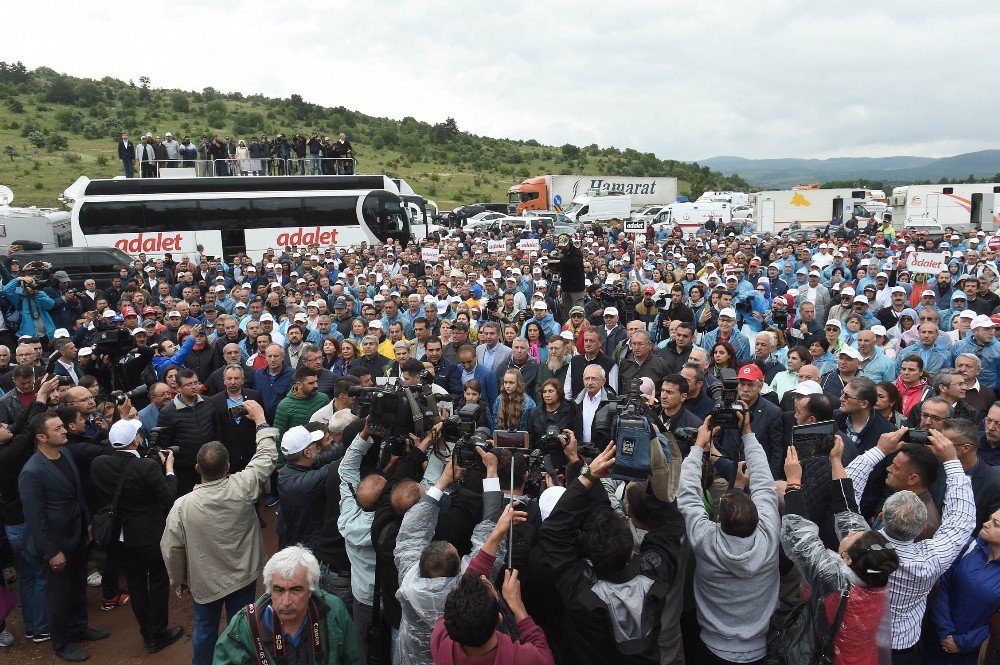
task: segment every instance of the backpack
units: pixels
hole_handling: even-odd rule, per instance
[[[840,599],[835,617],[827,633],[820,633],[816,626],[815,613],[816,609],[811,601],[801,601],[794,605],[782,621],[771,628],[767,640],[767,648],[766,665],[831,665],[834,661],[834,652],[833,643],[842,622],[847,603],[849,591],[845,591],[840,594]]]

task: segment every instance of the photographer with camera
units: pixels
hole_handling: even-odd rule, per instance
[[[703,502],[702,483],[704,455],[709,453],[718,430],[711,416],[700,426],[696,442],[683,462],[676,504],[683,515],[692,551],[696,558],[694,593],[697,606],[701,651],[696,662],[713,663],[762,661],[767,652],[767,634],[773,608],[777,605],[779,586],[778,550],[780,522],[777,493],[764,450],[751,428],[751,416],[748,404],[735,411],[737,429],[749,477],[749,495],[736,488],[723,495],[718,505],[717,522],[711,519]]]
[[[529,442],[532,449],[542,449],[544,453],[564,458],[561,451],[562,441],[557,439],[553,442],[551,434],[554,430],[561,438],[577,423],[575,403],[565,399],[563,386],[556,378],[550,378],[544,381],[540,389],[541,401],[530,413],[528,417],[527,429],[529,436]],[[581,440],[582,432],[578,431],[574,433],[577,440]]]
[[[573,306],[583,306],[584,302],[585,277],[583,267],[583,255],[580,249],[576,247],[570,235],[564,233],[559,235],[557,242],[557,252],[548,260],[547,269],[550,273],[558,273],[563,296],[562,306],[565,313]]]
[[[39,289],[34,277],[27,275],[20,275],[14,279],[10,279],[3,287],[3,293],[19,314],[20,318],[20,324],[17,333],[18,337],[26,336],[40,338],[44,345],[47,340],[52,338],[56,327],[52,318],[51,312],[55,306],[55,300],[44,291]]]
[[[198,448],[196,472],[203,478],[197,491],[178,497],[168,515],[160,546],[172,585],[190,593],[194,606],[194,628],[192,636],[193,665],[211,665],[223,607],[230,622],[240,609],[254,601],[257,578],[264,566],[265,550],[261,528],[255,509],[261,490],[273,470],[277,455],[277,430],[268,426],[262,406],[255,401],[245,401],[246,416],[255,426],[256,452],[245,470],[230,475],[229,457],[225,447],[217,441],[212,441]]]
[[[109,439],[115,453],[95,458],[91,465],[90,481],[94,489],[97,505],[106,506],[116,500],[117,512],[121,525],[121,537],[110,546],[117,551],[128,586],[130,601],[147,653],[155,653],[178,640],[184,632],[181,627],[168,628],[169,577],[159,547],[165,526],[165,519],[176,497],[177,480],[174,471],[174,455],[171,449],[147,451],[139,434],[142,424],[137,420],[120,420],[110,427]]]
[[[66,330],[72,330],[77,320],[83,317],[83,307],[76,290],[70,287],[71,281],[69,275],[63,270],[59,270],[53,273],[48,285],[44,287],[44,292],[52,299],[54,304],[49,313],[56,328],[62,328]]]

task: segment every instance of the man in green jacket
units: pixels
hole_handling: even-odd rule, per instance
[[[295,426],[307,424],[314,413],[329,403],[329,397],[325,394],[318,391],[318,373],[309,367],[299,366],[295,372],[293,385],[287,396],[280,401],[275,412],[274,427],[278,428],[280,436]],[[284,467],[284,456],[279,447],[277,468]]]
[[[310,662],[316,665],[361,665],[363,661],[359,639],[342,600],[317,588],[320,574],[318,561],[308,549],[298,546],[291,546],[278,551],[265,565],[263,575],[266,592],[255,603],[244,608],[235,616],[217,643],[214,658],[214,665],[269,665],[280,662]]]

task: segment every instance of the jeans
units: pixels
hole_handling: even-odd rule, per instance
[[[314,155],[310,154],[309,158],[310,164],[310,174],[313,175],[322,174],[321,159],[318,155]]]
[[[321,564],[320,569],[320,578],[319,585],[321,589],[336,596],[343,602],[348,613],[351,614],[353,610],[353,597],[351,589],[351,580],[349,575],[342,575],[334,571],[330,570],[326,564]]]
[[[360,641],[363,659],[367,661],[368,635],[368,630],[372,621],[373,607],[362,603],[355,599],[353,605],[352,615],[357,633]]]
[[[194,603],[194,628],[192,636],[193,653],[192,658],[192,665],[211,665],[214,657],[214,651],[218,636],[219,624],[223,607],[225,607],[228,623],[244,607],[254,602],[256,598],[255,594],[256,580],[242,588],[218,600],[205,604]]]
[[[14,553],[15,563],[19,576],[19,592],[22,609],[25,634],[47,633],[50,629],[46,614],[46,602],[47,584],[45,574],[46,563],[37,551],[26,524],[19,525],[4,525],[5,533]]]
[[[122,160],[124,170],[124,174],[126,178],[134,178],[134,164],[132,160],[126,160]]]

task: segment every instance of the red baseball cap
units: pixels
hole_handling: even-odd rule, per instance
[[[147,314],[154,314],[154,316],[157,312],[156,308],[151,306],[147,306],[142,309],[142,314],[146,315]]]
[[[755,381],[757,380],[764,381],[764,376],[762,371],[756,364],[749,364],[740,368],[738,372],[738,379],[743,380]]]
[[[655,293],[655,289],[652,285],[648,285],[644,287],[644,293],[647,294],[651,294]]]
[[[1000,325],[1000,314],[994,314],[990,317],[992,322],[992,323],[996,326]]]
[[[126,307],[122,309],[122,316],[124,317],[133,316],[137,316],[137,313],[135,309],[131,307]]]

